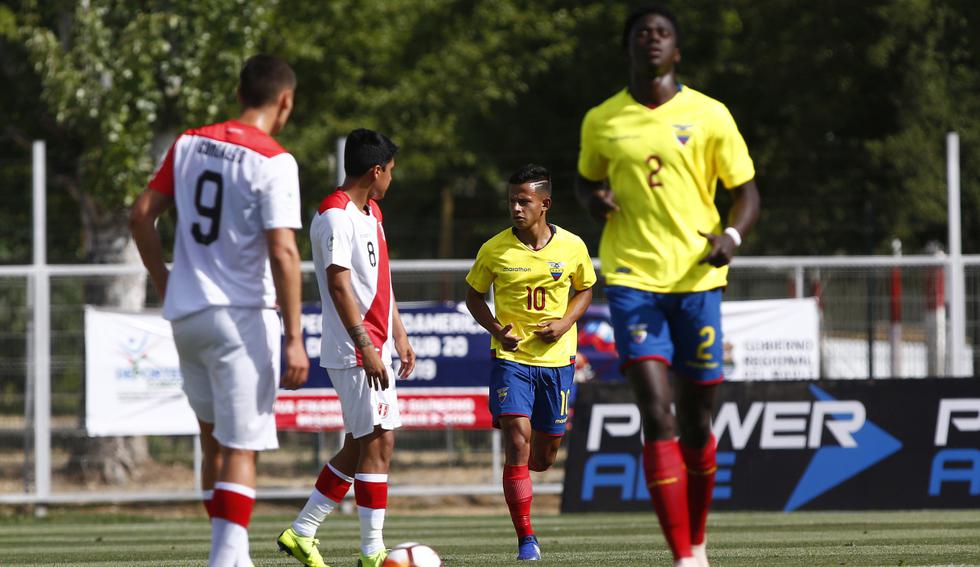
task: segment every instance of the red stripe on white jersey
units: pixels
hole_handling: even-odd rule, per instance
[[[332,193],[325,198],[324,198],[318,211],[321,214],[330,209],[334,208],[343,210],[351,200],[348,193],[338,188]]]
[[[369,201],[373,212],[378,220],[377,226],[378,258],[378,277],[375,297],[364,317],[364,324],[374,346],[380,351],[389,337],[389,324],[391,309],[391,281],[387,246],[381,221],[380,209],[374,201]],[[360,349],[356,350],[358,365],[362,365],[362,355]]]

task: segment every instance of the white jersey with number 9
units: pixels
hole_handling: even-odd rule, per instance
[[[168,280],[163,316],[169,320],[177,320],[211,306],[275,308],[276,297],[269,263],[265,231],[277,228],[301,229],[298,171],[296,160],[268,135],[254,127],[233,120],[186,131],[175,142],[149,185],[150,189],[174,196],[178,216],[174,248],[174,265]]]

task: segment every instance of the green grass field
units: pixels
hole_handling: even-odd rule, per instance
[[[861,565],[980,565],[980,511],[928,512],[827,513],[713,513],[709,527],[709,555],[715,567],[776,565],[780,566]],[[65,511],[40,520],[24,516],[0,517],[0,566],[43,565],[100,566],[117,565],[204,566],[209,544],[209,526],[202,518],[156,520],[151,517]],[[552,515],[535,518],[535,527],[542,544],[545,564],[593,566],[671,565],[670,556],[655,525],[655,516],[651,514]],[[514,565],[515,539],[506,516],[393,516],[386,523],[386,544],[421,540],[440,551],[446,566],[485,566]],[[335,567],[354,567],[358,533],[356,515],[332,515],[318,533],[324,558]],[[292,518],[284,516],[256,516],[251,527],[252,557],[257,567],[299,565],[277,552],[274,539]]]

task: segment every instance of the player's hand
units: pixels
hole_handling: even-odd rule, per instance
[[[733,239],[729,235],[724,233],[720,234],[708,233],[699,230],[698,233],[702,236],[707,239],[711,248],[708,254],[698,262],[701,264],[707,263],[715,267],[719,267],[724,266],[730,263],[735,253],[736,245]]]
[[[284,350],[286,367],[281,379],[281,386],[286,389],[293,390],[297,389],[307,382],[308,377],[309,365],[309,359],[301,336],[293,339],[287,339]]]
[[[376,390],[383,390],[388,388],[389,384],[389,378],[387,374],[387,370],[381,359],[380,355],[373,345],[369,345],[361,348],[362,356],[362,363],[367,379],[369,387]]]
[[[554,343],[566,333],[570,327],[564,320],[553,320],[539,323],[533,333],[542,339],[545,343]]]
[[[615,201],[612,190],[608,188],[595,189],[590,195],[588,202],[588,209],[591,216],[600,224],[605,223],[609,215],[620,210],[619,206]]]
[[[416,356],[410,343],[406,337],[395,339],[395,347],[400,359],[400,364],[398,372],[398,377],[403,379],[408,377],[414,369]]]
[[[501,348],[506,351],[516,351],[520,342],[520,338],[510,333],[513,327],[513,323],[508,323],[508,324],[499,329],[494,336],[501,344]]]

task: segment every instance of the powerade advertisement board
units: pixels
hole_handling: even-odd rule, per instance
[[[724,510],[811,510],[942,508],[980,508],[980,379],[894,379],[888,380],[725,383],[719,389],[720,398],[712,429],[718,442],[718,467],[713,508]],[[562,512],[638,510],[651,510],[642,464],[640,418],[629,387],[622,383],[591,383],[579,385],[570,435],[562,504]]]

